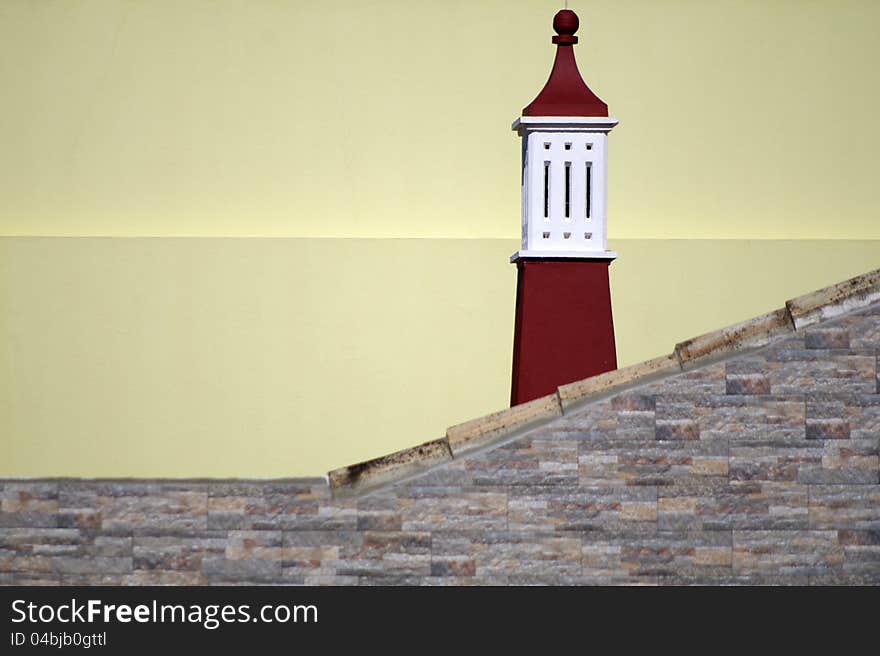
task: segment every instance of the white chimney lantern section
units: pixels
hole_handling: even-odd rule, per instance
[[[605,117],[555,116],[521,116],[511,126],[522,137],[522,247],[511,259],[546,258],[615,259],[617,254],[607,249],[607,137],[612,128],[618,123],[617,119]]]

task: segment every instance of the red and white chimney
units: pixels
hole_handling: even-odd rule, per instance
[[[579,73],[573,50],[580,21],[574,11],[563,9],[554,18],[556,57],[551,74],[543,89],[511,127],[522,137],[522,248],[511,257],[518,271],[511,406],[553,393],[558,386],[617,368],[608,268],[617,255],[606,248],[606,201],[607,135],[618,121],[609,117],[607,105],[590,90]]]

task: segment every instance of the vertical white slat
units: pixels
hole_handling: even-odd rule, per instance
[[[562,232],[564,228],[564,209],[565,193],[564,166],[563,141],[564,135],[554,134],[551,143],[550,197],[550,226],[551,236],[549,243],[554,250],[565,250],[565,245],[562,238]]]
[[[579,136],[573,145],[572,152],[572,195],[571,220],[573,247],[583,247],[585,212],[585,168],[584,139]]]
[[[606,144],[605,135],[597,135],[594,145],[595,154],[592,174],[593,200],[594,212],[592,212],[593,218],[594,233],[593,246],[598,249],[605,250],[607,242],[606,233],[607,228],[606,213],[607,178],[606,169]]]
[[[528,249],[537,250],[541,248],[541,237],[540,233],[543,222],[543,183],[545,152],[543,148],[544,135],[540,133],[534,133],[529,136],[529,159],[530,163],[529,182],[530,187],[528,203],[529,209],[529,230],[529,244],[525,247]]]
[[[529,240],[528,230],[529,228],[529,192],[530,187],[529,178],[531,169],[529,159],[529,138],[522,139],[521,160],[521,241],[523,248],[527,248]]]

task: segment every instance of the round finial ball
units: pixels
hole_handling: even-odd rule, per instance
[[[574,35],[577,31],[579,27],[579,20],[577,14],[573,11],[569,9],[561,9],[555,16],[553,22],[553,28],[558,35]]]

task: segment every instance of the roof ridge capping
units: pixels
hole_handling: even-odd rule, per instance
[[[760,348],[809,326],[865,307],[880,301],[880,268],[831,286],[786,301],[785,306],[768,313],[676,344],[673,353],[561,386],[556,393],[450,427],[445,437],[385,456],[328,472],[328,481],[334,496],[357,494],[411,477],[465,454],[516,437],[548,423],[580,407],[652,381],[719,361],[749,350]]]
[[[360,492],[412,476],[436,465],[451,461],[453,456],[448,441],[446,437],[431,441],[384,456],[333,470],[328,473],[328,482],[334,496],[343,496],[347,493]]]
[[[673,350],[681,365],[682,370],[688,370],[715,362],[747,349],[759,348],[768,344],[776,338],[795,331],[794,325],[786,308],[784,307],[763,315],[692,338],[677,344]]]
[[[454,457],[494,443],[499,439],[522,433],[535,426],[563,415],[563,406],[558,392],[453,426],[447,429],[447,437]]]
[[[786,301],[786,308],[792,318],[795,329],[800,330],[805,327],[872,304],[880,300],[880,268],[827,287]]]

